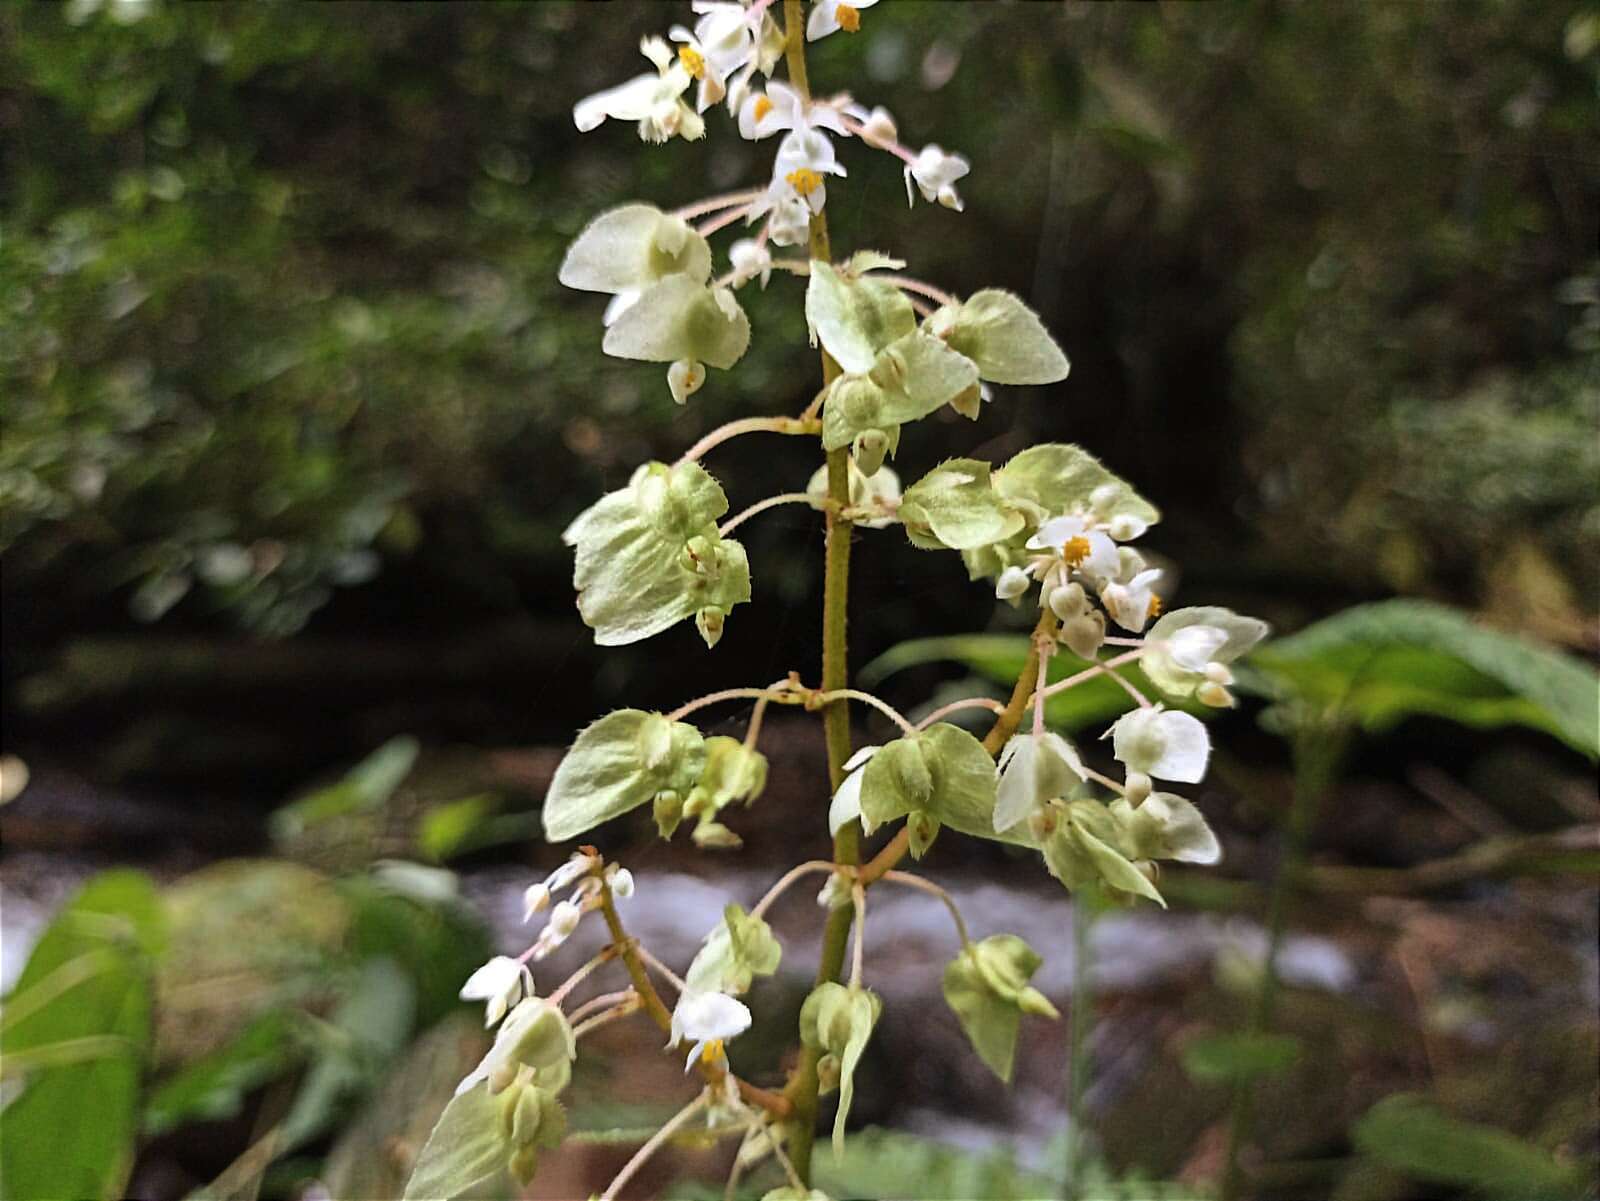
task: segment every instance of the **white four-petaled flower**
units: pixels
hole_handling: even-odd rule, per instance
[[[962,156],[947,152],[935,144],[929,144],[903,169],[909,204],[914,204],[913,182],[926,200],[937,202],[945,207],[958,211],[964,209],[964,204],[954,186],[955,182],[970,173],[970,163]]]
[[[806,35],[808,41],[815,41],[841,29],[853,33],[860,29],[860,10],[872,6],[878,0],[815,0],[807,22]]]
[[[1112,738],[1114,756],[1131,771],[1143,773],[1155,778],[1193,783],[1203,779],[1210,750],[1209,736],[1204,725],[1193,715],[1156,706],[1132,710],[1114,723],[1105,736]]]

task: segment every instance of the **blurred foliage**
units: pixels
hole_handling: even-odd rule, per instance
[[[765,152],[727,140],[643,151],[621,127],[577,139],[570,103],[625,71],[639,33],[664,21],[658,5],[608,5],[603,21],[573,4],[414,6],[174,5],[155,0],[75,0],[0,11],[0,124],[9,146],[0,195],[0,371],[6,437],[0,449],[0,541],[10,598],[53,598],[44,617],[66,622],[109,590],[139,619],[219,613],[267,635],[295,632],[339,589],[371,582],[386,561],[444,584],[432,604],[567,611],[563,522],[630,466],[739,410],[788,411],[806,399],[813,367],[794,313],[755,297],[753,357],[678,412],[654,369],[602,359],[597,306],[558,291],[554,269],[566,241],[597,208],[639,195],[673,204],[761,171]],[[998,458],[1026,438],[1063,437],[1092,444],[1173,513],[1170,535],[1207,548],[1262,535],[1254,563],[1218,554],[1196,581],[1299,575],[1356,593],[1393,588],[1475,599],[1561,639],[1588,639],[1600,525],[1595,497],[1600,285],[1592,228],[1600,177],[1592,146],[1600,19],[1595,8],[1469,0],[1443,21],[1421,6],[886,5],[873,12],[870,37],[829,40],[816,55],[818,81],[849,79],[896,112],[906,137],[960,147],[974,158],[966,214],[901,209],[897,164],[857,154],[834,214],[838,242],[908,252],[921,272],[959,290],[994,282],[1026,293],[1061,335],[1075,368],[1061,392],[989,406],[975,435]],[[804,563],[771,552],[793,526],[751,532],[758,590],[793,604],[815,586]],[[987,602],[895,588],[868,600],[867,635]],[[788,449],[718,461],[734,485],[789,471]],[[953,433],[936,423],[907,440],[910,467],[945,451]],[[400,603],[377,583],[364,594],[378,612]],[[884,560],[890,579],[916,558],[897,550]]]

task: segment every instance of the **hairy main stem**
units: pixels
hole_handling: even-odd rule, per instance
[[[849,501],[847,447],[827,453],[828,496],[832,502],[826,512],[823,638],[821,689],[830,693],[848,686],[847,641],[848,593],[852,523],[842,514]],[[817,1050],[805,1049],[784,1093],[794,1106],[794,1125],[790,1139],[790,1156],[797,1175],[809,1185],[818,1101]],[[835,791],[844,779],[843,765],[851,754],[848,701],[842,698],[829,702],[822,710],[831,786]],[[784,0],[785,53],[789,82],[806,102],[810,96],[805,57],[803,6],[801,0]],[[831,912],[825,926],[817,982],[837,980],[843,967],[853,915],[853,908],[845,905]],[[834,862],[843,865],[859,864],[861,828],[854,820],[840,829],[833,841]],[[812,260],[832,261],[825,214],[818,213],[811,218],[809,251]],[[821,356],[824,388],[839,374],[838,364],[824,351]]]

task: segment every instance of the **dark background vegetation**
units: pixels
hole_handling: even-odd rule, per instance
[[[756,335],[746,359],[677,408],[657,367],[602,356],[599,297],[562,291],[554,277],[566,244],[593,214],[633,198],[668,207],[759,179],[773,145],[741,143],[718,113],[705,143],[646,147],[616,122],[579,138],[572,102],[644,68],[636,40],[689,15],[670,3],[181,5],[144,0],[0,6],[0,670],[6,750],[33,768],[32,794],[7,808],[6,842],[47,879],[71,856],[158,859],[180,843],[204,857],[267,846],[269,807],[401,733],[428,748],[397,809],[305,846],[273,825],[284,863],[262,887],[270,911],[383,853],[415,851],[409,804],[501,789],[534,803],[559,745],[608,707],[669,707],[712,688],[817,672],[821,534],[813,514],[781,508],[743,527],[756,592],[709,655],[688,623],[641,645],[599,653],[574,611],[563,526],[602,492],[734,415],[797,413],[818,386],[793,279],[742,292]],[[906,201],[897,161],[844,145],[850,176],[828,191],[835,247],[882,249],[952,292],[1006,286],[1038,308],[1073,361],[1070,379],[1046,389],[1003,389],[974,425],[947,414],[908,429],[895,466],[910,480],[950,453],[1000,460],[1038,440],[1081,442],[1166,511],[1145,542],[1182,569],[1176,604],[1228,604],[1289,632],[1349,605],[1394,596],[1430,598],[1593,659],[1600,591],[1600,5],[1533,2],[1212,4],[885,2],[813,51],[812,80],[890,107],[908,144],[936,141],[971,158],[964,214]],[[1515,1130],[1581,1167],[1596,1155],[1593,879],[1460,887],[1441,902],[1366,896],[1348,870],[1409,868],[1498,835],[1539,835],[1597,821],[1591,764],[1543,736],[1421,720],[1352,746],[1311,848],[1345,890],[1314,921],[1363,965],[1361,1013],[1302,995],[1283,1021],[1321,1050],[1268,1106],[1268,1153],[1314,1163],[1260,1196],[1331,1187],[1313,1164],[1350,1154],[1344,1123],[1409,1080],[1436,1080],[1453,1110]],[[1022,628],[949,558],[912,550],[894,530],[860,533],[851,586],[854,666],[913,636]],[[1203,803],[1228,845],[1224,886],[1184,903],[1260,914],[1290,793],[1288,754],[1249,707],[1218,722],[1219,765]],[[1203,1182],[1218,1176],[1224,1092],[1195,1101],[1172,1053],[1094,1111],[1109,1159]],[[811,813],[816,731],[779,720],[772,792],[746,823],[746,868],[775,871],[822,838]],[[1170,1052],[1185,1028],[1240,1025],[1241,1005],[1209,990],[1208,967],[1158,991],[1100,1003]],[[712,454],[734,508],[805,484],[817,457],[800,439],[749,438]],[[175,1197],[229,1163],[249,1131],[216,1127],[143,1145],[137,1179]],[[255,895],[228,875],[179,886],[168,905],[219,917],[182,948],[229,942]],[[893,1042],[866,1119],[894,1124],[896,1091],[920,1048],[916,1026]],[[365,885],[343,880],[311,924],[346,955],[328,912],[367,914]],[[647,865],[723,869],[651,841],[644,821],[621,834]],[[909,708],[952,674],[930,665],[893,676],[884,693]],[[1341,1198],[1450,1198],[1381,1173]],[[465,861],[469,874],[555,853],[523,841]],[[978,849],[942,861],[986,883],[1005,860]],[[443,1006],[461,963],[419,985]],[[974,1084],[952,1066],[934,1090],[961,1099]],[[457,959],[489,938],[480,922],[452,943]],[[161,1055],[177,1063],[187,1044],[167,1029]],[[1053,1031],[1032,1057],[1060,1068]]]

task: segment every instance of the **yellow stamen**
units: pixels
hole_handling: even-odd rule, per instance
[[[821,175],[812,169],[802,167],[788,174],[785,179],[800,196],[807,196],[821,186],[823,181]]]
[[[1076,567],[1086,560],[1092,550],[1089,540],[1085,537],[1080,535],[1069,538],[1062,546],[1061,557],[1066,564],[1071,567]]]
[[[705,60],[703,55],[691,46],[685,45],[680,48],[679,57],[690,76],[698,80],[705,77]]]
[[[724,1041],[720,1039],[714,1039],[707,1042],[703,1048],[700,1057],[704,1064],[713,1065],[722,1061],[725,1057]]]
[[[756,122],[760,122],[767,115],[774,110],[775,104],[767,95],[763,94],[756,98],[753,111]]]
[[[1161,598],[1157,595],[1152,594],[1148,611],[1148,619],[1153,619],[1160,615],[1163,609],[1163,603]]]
[[[853,33],[859,31],[860,25],[860,14],[857,8],[849,4],[841,3],[836,6],[836,16],[841,29]]]

